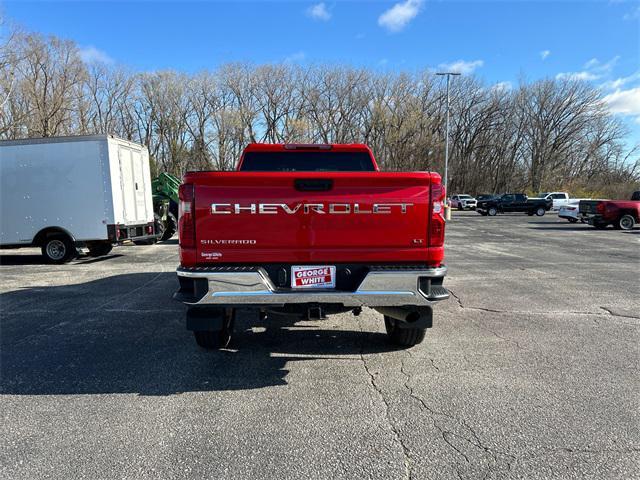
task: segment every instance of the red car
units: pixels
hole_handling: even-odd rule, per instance
[[[631,230],[640,220],[640,200],[581,200],[579,206],[579,213],[586,218],[589,224],[599,229],[603,229],[610,225],[623,230]]]
[[[442,206],[445,193],[438,174],[425,172],[400,173],[380,172],[370,149],[363,144],[303,145],[251,144],[244,150],[236,172],[188,172],[180,189],[180,211],[179,224],[181,265],[177,271],[180,288],[174,297],[188,305],[187,328],[193,331],[198,345],[207,348],[226,346],[230,340],[236,310],[244,307],[263,314],[270,312],[293,314],[302,319],[319,319],[328,314],[352,311],[357,316],[365,305],[383,314],[389,338],[396,344],[410,346],[421,342],[432,323],[433,303],[450,297],[442,282],[448,268],[443,264],[445,225]]]

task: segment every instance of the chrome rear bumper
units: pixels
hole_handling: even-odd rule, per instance
[[[372,268],[354,291],[315,289],[296,290],[279,288],[275,286],[264,269],[260,267],[177,268],[177,275],[182,278],[181,288],[173,297],[178,300],[190,305],[269,306],[291,304],[338,304],[346,307],[430,306],[433,302],[447,299],[450,295],[442,285],[442,281],[447,271],[446,265],[434,268],[393,270],[388,268]],[[185,279],[191,279],[193,287],[184,288]]]

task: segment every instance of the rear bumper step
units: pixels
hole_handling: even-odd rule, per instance
[[[394,269],[387,267],[372,267],[356,289],[352,291],[322,289],[295,290],[276,287],[262,267],[177,268],[177,273],[181,286],[180,290],[174,295],[175,299],[190,305],[246,306],[273,306],[289,304],[331,304],[355,307],[429,306],[434,302],[447,299],[450,293],[441,285],[447,270],[446,266],[417,269]]]

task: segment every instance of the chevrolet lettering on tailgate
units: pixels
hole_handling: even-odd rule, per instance
[[[294,214],[300,211],[306,214],[314,213],[323,214],[391,214],[393,209],[402,214],[406,214],[409,207],[413,205],[412,203],[378,203],[367,206],[361,205],[357,203],[353,204],[345,203],[332,203],[328,204],[318,203],[299,203],[292,205],[284,203],[233,204],[227,203],[213,203],[211,206],[211,214],[239,214],[243,213],[258,214],[278,214],[280,211],[288,214]]]

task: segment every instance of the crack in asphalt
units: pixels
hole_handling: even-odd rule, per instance
[[[640,316],[628,315],[618,313],[606,307],[601,306],[597,307],[605,312],[566,311],[550,311],[534,312],[528,311],[508,310],[496,309],[481,307],[464,305],[459,296],[455,292],[448,288],[449,293],[455,298],[459,308],[467,310],[505,314],[524,314],[533,316],[566,314],[602,317],[614,317],[638,320],[640,320]],[[635,326],[639,324],[625,323],[625,325]]]
[[[484,330],[490,333],[499,339],[508,343],[512,343],[520,350],[525,350],[522,346],[518,341],[506,338],[499,334],[495,331],[487,326],[473,320],[471,320],[471,323],[481,330]],[[478,310],[486,312],[497,313],[513,313],[511,312],[501,311],[492,309],[488,309],[479,307],[465,307],[458,295],[453,292],[454,291],[449,290],[452,296],[456,299],[458,304],[461,309],[465,309]]]
[[[608,315],[621,318],[635,319],[640,320],[640,316],[626,315],[617,313],[606,307],[600,306],[599,308],[603,310],[608,313]],[[598,315],[602,315],[604,314],[600,314]]]
[[[417,401],[423,410],[428,412],[434,427],[439,433],[444,442],[455,452],[464,459],[465,463],[470,464],[472,463],[468,454],[466,453],[454,443],[454,439],[460,439],[476,449],[481,450],[484,454],[488,454],[496,465],[505,464],[507,470],[511,470],[512,463],[516,460],[516,456],[486,446],[475,431],[464,419],[455,417],[447,413],[435,410],[420,396],[415,393],[414,389],[411,385],[412,375],[407,372],[404,359],[401,360],[401,372],[405,378],[404,387],[409,393],[410,397]],[[451,427],[446,428],[447,423],[452,423],[457,426],[461,427],[469,433],[471,437],[455,432]],[[483,477],[485,480],[494,469],[494,467],[489,466]],[[460,479],[464,478],[458,465],[456,468],[456,474]],[[506,456],[509,460],[503,462],[498,456]],[[438,416],[445,425],[443,427],[438,420]],[[409,357],[412,355],[407,351]]]
[[[385,416],[388,426],[392,433],[396,442],[401,448],[404,466],[404,473],[403,478],[406,480],[410,480],[413,478],[412,471],[412,461],[408,447],[404,443],[398,430],[392,418],[390,411],[390,405],[376,381],[376,377],[370,369],[364,357],[364,338],[359,353],[359,358],[368,377],[368,383],[375,392],[385,406]],[[359,322],[360,330],[365,337],[362,327],[361,322]]]

